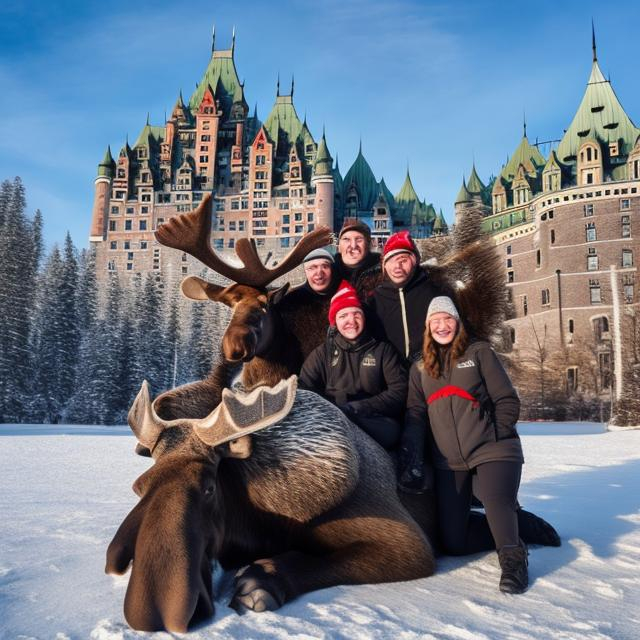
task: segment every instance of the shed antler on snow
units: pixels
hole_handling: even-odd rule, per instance
[[[241,238],[236,243],[235,252],[245,266],[241,267],[233,266],[224,260],[212,249],[210,239],[212,214],[211,195],[207,195],[198,208],[190,212],[174,216],[158,227],[154,235],[160,244],[186,252],[199,260],[212,270],[234,282],[257,288],[263,288],[281,276],[289,272],[299,265],[310,251],[330,244],[332,240],[331,230],[325,226],[304,235],[298,243],[276,267],[270,269],[264,266],[259,257],[254,241],[247,238]]]

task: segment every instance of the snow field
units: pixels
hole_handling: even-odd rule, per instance
[[[563,547],[530,549],[530,591],[518,597],[498,593],[499,569],[495,553],[440,559],[435,577],[406,583],[337,587],[307,594],[276,612],[239,616],[225,605],[232,592],[232,576],[215,571],[216,613],[213,619],[186,636],[195,640],[236,638],[277,639],[437,639],[478,640],[547,638],[581,640],[636,639],[640,625],[640,431],[597,432],[602,428],[562,424],[556,430],[575,435],[522,435],[526,460],[520,494],[522,505],[552,521],[563,538]],[[133,436],[109,437],[105,434],[125,434],[127,429],[56,427],[57,435],[38,435],[51,427],[4,425],[0,429],[0,638],[127,640],[133,638],[167,639],[175,636],[166,633],[146,634],[131,631],[123,620],[122,606],[128,578],[104,575],[105,551],[119,524],[137,501],[130,486],[151,461],[133,455]],[[522,425],[521,433],[554,430],[550,425]]]

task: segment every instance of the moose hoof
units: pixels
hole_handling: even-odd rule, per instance
[[[255,612],[272,611],[281,607],[284,602],[284,594],[275,576],[266,572],[260,565],[251,565],[236,576],[236,590],[229,605],[240,614],[250,610]]]

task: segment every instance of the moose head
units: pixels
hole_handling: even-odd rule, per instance
[[[297,382],[294,375],[272,388],[260,387],[247,394],[235,394],[226,388],[220,404],[207,418],[165,421],[159,418],[150,399],[148,385],[144,382],[128,415],[129,425],[140,442],[151,451],[155,464],[135,481],[133,488],[140,500],[120,526],[107,551],[106,573],[123,574],[132,565],[124,606],[125,618],[133,628],[146,631],[163,630],[186,632],[189,625],[212,615],[214,610],[211,582],[211,560],[217,557],[224,543],[229,521],[228,510],[236,507],[234,495],[219,477],[219,465],[224,458],[248,458],[252,452],[252,433],[270,426],[283,419],[290,411],[295,398]]]
[[[236,242],[235,251],[243,266],[234,266],[222,259],[211,247],[211,196],[207,196],[196,210],[191,212],[174,216],[156,230],[156,238],[161,244],[184,251],[201,261],[204,265],[233,282],[230,286],[223,287],[194,276],[187,277],[180,286],[185,297],[197,300],[211,300],[223,303],[233,310],[233,315],[222,342],[224,358],[231,362],[247,362],[267,349],[278,330],[278,321],[271,312],[283,298],[288,288],[288,284],[274,290],[267,290],[268,285],[297,267],[309,252],[332,243],[331,231],[324,226],[304,235],[294,248],[274,268],[267,268],[261,261],[254,241],[243,237]]]

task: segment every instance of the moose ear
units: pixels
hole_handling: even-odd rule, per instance
[[[226,288],[209,282],[201,278],[194,276],[189,276],[181,282],[181,290],[184,296],[190,299],[200,301],[205,300],[224,301],[220,299],[220,295]]]
[[[269,305],[272,306],[279,304],[287,292],[289,288],[290,284],[286,282],[283,286],[273,291],[269,291],[267,295],[268,297]]]
[[[246,435],[234,440],[230,441],[222,446],[220,452],[223,457],[227,457],[241,459],[246,459],[252,454],[252,440],[250,435]]]

